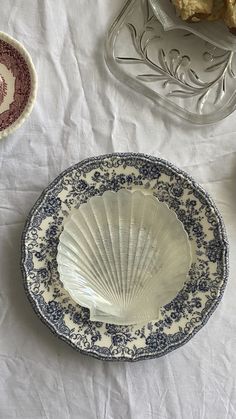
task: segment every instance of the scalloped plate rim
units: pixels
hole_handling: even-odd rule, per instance
[[[166,160],[162,158],[156,157],[143,153],[134,153],[130,152],[122,153],[110,153],[93,157],[86,158],[78,163],[74,164],[60,173],[42,192],[31,209],[26,219],[21,238],[21,257],[20,264],[25,292],[30,303],[36,315],[49,329],[55,336],[65,342],[79,353],[101,360],[116,362],[136,362],[141,360],[158,358],[169,353],[178,348],[184,345],[202,329],[208,321],[218,306],[223,296],[225,288],[227,284],[229,272],[229,246],[224,223],[221,215],[212,199],[202,186],[197,183],[194,179],[183,170]],[[61,179],[67,174],[76,169],[91,163],[94,162],[112,158],[115,157],[127,158],[131,157],[138,158],[140,157],[149,162],[158,163],[168,167],[185,178],[206,197],[210,205],[214,210],[218,220],[224,243],[224,272],[222,282],[220,289],[220,293],[212,307],[202,321],[182,342],[174,343],[160,353],[156,353],[152,352],[147,355],[147,354],[140,355],[130,358],[122,356],[118,357],[108,357],[91,351],[85,350],[80,348],[67,337],[63,336],[62,332],[56,332],[55,329],[43,315],[40,311],[38,304],[31,295],[28,287],[27,274],[24,264],[26,255],[25,242],[27,232],[31,222],[31,218],[46,195],[58,182]]]

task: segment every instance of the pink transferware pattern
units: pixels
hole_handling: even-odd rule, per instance
[[[23,46],[13,39],[4,33],[0,33],[0,138],[1,138],[9,134],[21,125],[32,110],[36,95],[37,85],[37,79],[35,70],[31,58]]]

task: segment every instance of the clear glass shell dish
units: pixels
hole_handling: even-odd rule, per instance
[[[110,70],[118,79],[144,95],[154,100],[157,104],[157,113],[159,107],[164,107],[177,115],[197,124],[207,124],[214,123],[224,118],[234,111],[236,107],[236,60],[234,51],[223,49],[206,40],[212,38],[197,36],[193,29],[189,30],[170,28],[167,32],[156,16],[157,10],[154,12],[148,0],[128,0],[123,9],[113,24],[108,34],[106,45],[106,61]],[[225,28],[228,37],[232,38]],[[214,25],[214,23],[208,21],[209,25]]]
[[[161,307],[170,302],[180,291],[187,277],[191,263],[191,252],[187,235],[181,222],[177,219],[176,214],[156,198],[141,191],[132,192],[121,188],[118,192],[108,191],[101,196],[94,197],[74,211],[66,222],[59,242],[57,259],[60,278],[65,288],[74,300],[81,305],[90,309],[90,320],[117,324],[133,324],[147,322],[157,318]]]

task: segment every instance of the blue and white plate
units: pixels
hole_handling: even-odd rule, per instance
[[[25,289],[31,303],[37,314],[53,333],[81,352],[105,360],[120,360],[134,361],[162,356],[186,343],[205,324],[221,299],[228,278],[228,248],[227,239],[222,220],[217,209],[208,194],[185,173],[164,160],[141,154],[125,153],[127,154],[113,154],[87,159],[70,168],[57,177],[42,194],[29,214],[22,237],[22,269]],[[188,279],[180,292],[171,302],[161,309],[160,316],[156,321],[141,325],[122,326],[99,322],[89,321],[89,310],[81,307],[73,301],[60,282],[56,261],[58,241],[65,220],[73,209],[78,207],[92,196],[101,195],[107,190],[117,191],[122,188],[135,190],[143,189],[151,191],[160,201],[164,201],[175,213],[184,226],[190,239],[192,255],[192,263]]]

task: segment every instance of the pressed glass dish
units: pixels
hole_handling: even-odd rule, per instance
[[[207,124],[214,123],[224,118],[234,111],[236,107],[236,81],[235,77],[236,69],[235,52],[220,48],[188,30],[176,29],[165,31],[161,23],[157,18],[148,0],[128,0],[121,12],[114,22],[107,36],[105,58],[110,71],[121,81],[137,91],[150,98],[157,104],[157,109],[164,107],[173,113],[196,124]],[[148,103],[144,99],[144,106]]]

